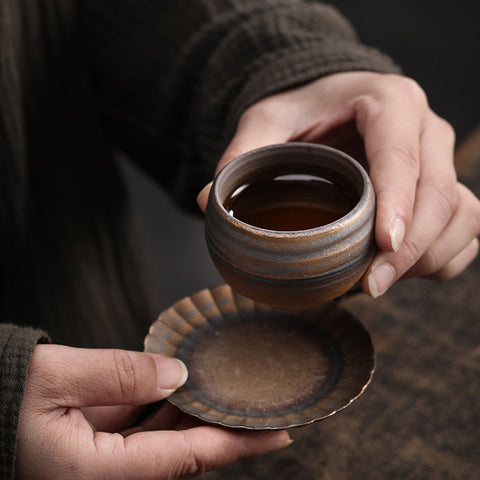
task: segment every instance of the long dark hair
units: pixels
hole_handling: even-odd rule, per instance
[[[138,243],[135,223],[112,151],[102,132],[75,24],[74,2],[69,0],[30,1],[26,0],[0,0],[0,320],[45,328],[54,340],[72,345],[138,348],[147,325],[156,313],[149,276],[142,258],[143,250]]]

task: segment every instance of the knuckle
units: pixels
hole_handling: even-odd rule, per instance
[[[183,430],[178,433],[181,433],[184,446],[183,451],[185,452],[180,469],[181,470],[180,475],[181,478],[188,478],[192,476],[197,476],[203,473],[208,470],[206,463],[200,460],[186,434]]]
[[[474,260],[477,256],[479,252],[480,247],[480,243],[478,238],[474,238],[468,247],[470,255],[470,261],[469,263]]]
[[[410,266],[414,265],[419,259],[422,256],[423,252],[419,241],[415,240],[417,239],[406,238],[403,245],[406,251],[405,255],[406,259]]]
[[[426,275],[426,278],[443,282],[451,279],[455,277],[465,269],[466,269],[471,262],[477,257],[479,250],[479,240],[476,238],[471,241],[467,247],[448,263],[430,275]]]
[[[427,97],[425,92],[418,83],[418,82],[413,79],[408,77],[404,77],[403,82],[403,88],[407,95],[409,95],[412,99],[425,105],[429,104],[428,103]]]
[[[416,150],[410,145],[403,143],[390,144],[382,154],[404,165],[410,169],[418,170],[418,154]]]
[[[469,190],[465,188],[467,197],[466,201],[467,205],[466,209],[467,211],[468,220],[472,222],[474,226],[474,232],[475,236],[480,235],[480,202],[478,198]]]
[[[265,120],[269,120],[275,113],[277,100],[273,98],[269,97],[258,102],[247,108],[241,115],[238,123],[241,125],[249,122],[253,120],[259,121]]]
[[[417,102],[424,105],[428,104],[427,96],[423,88],[419,85],[417,81],[411,78],[407,77],[399,77],[399,82],[396,86],[396,92],[401,91],[404,97],[410,98],[413,102]]]
[[[478,238],[474,238],[471,244],[472,256],[472,261],[477,257],[480,249],[480,242]]]
[[[125,397],[129,397],[134,396],[137,389],[137,385],[139,384],[138,377],[138,372],[136,367],[136,363],[133,357],[133,353],[125,350],[112,350],[113,360],[120,390]]]
[[[418,102],[426,105],[428,103],[426,94],[417,81],[409,77],[393,74],[388,74],[386,75],[377,77],[373,82],[373,86],[382,98],[389,98],[393,96],[397,98],[401,97],[403,101],[407,100],[414,102]]]
[[[445,221],[448,221],[456,211],[459,201],[458,191],[456,182],[453,182],[446,178],[439,177],[429,181],[426,186],[428,189],[432,190],[433,195],[430,197],[437,207],[438,211],[442,212]]]
[[[437,127],[442,138],[446,140],[454,146],[456,138],[456,134],[454,129],[452,125],[446,120],[438,115],[434,114],[436,123],[437,123]]]
[[[435,281],[442,282],[447,281],[455,277],[456,273],[456,271],[448,265],[438,270],[433,273],[424,275],[424,277]]]
[[[438,258],[433,249],[428,249],[423,255],[419,263],[424,276],[431,274],[440,270],[443,265],[441,266]]]
[[[121,434],[117,432],[105,433],[107,432],[96,431],[93,436],[93,444],[97,458],[101,459],[102,457],[109,456],[113,457],[122,455],[124,452],[126,444],[125,441],[125,437]]]

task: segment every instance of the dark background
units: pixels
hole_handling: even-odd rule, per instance
[[[333,3],[354,25],[362,42],[378,48],[391,56],[403,69],[404,74],[417,80],[426,92],[433,110],[448,120],[455,128],[459,142],[480,123],[480,72],[479,68],[480,46],[478,3],[473,1],[437,2],[418,0],[387,1],[373,0],[340,0]],[[157,277],[159,304],[160,308],[166,308],[173,302],[200,289],[223,282],[212,265],[204,242],[202,218],[185,215],[176,208],[162,191],[148,178],[124,161],[123,165],[134,205],[145,233],[147,245],[151,252],[153,268]]]

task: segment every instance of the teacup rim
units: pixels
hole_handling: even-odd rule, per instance
[[[306,235],[321,235],[345,228],[356,216],[360,215],[365,206],[370,201],[369,197],[374,194],[373,186],[366,170],[355,158],[344,152],[328,145],[305,142],[286,142],[263,146],[248,151],[236,157],[230,162],[222,168],[215,178],[212,187],[210,195],[212,195],[224,220],[231,224],[231,226],[246,230],[255,235],[264,235],[274,238],[294,238],[303,237]],[[327,224],[311,228],[298,230],[276,230],[268,229],[249,224],[231,215],[227,210],[223,204],[224,200],[220,198],[219,187],[223,177],[229,174],[230,170],[235,170],[238,164],[250,158],[269,151],[294,150],[297,149],[306,149],[308,152],[314,150],[318,152],[328,153],[347,161],[354,166],[361,176],[363,181],[363,190],[358,201],[352,209],[346,214],[332,222]]]

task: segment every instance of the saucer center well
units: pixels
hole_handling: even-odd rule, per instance
[[[189,388],[193,396],[205,403],[227,412],[255,414],[276,413],[302,407],[315,401],[334,387],[341,368],[340,356],[334,343],[328,335],[317,328],[313,329],[303,319],[291,314],[273,318],[267,313],[256,311],[233,319],[226,316],[205,325],[196,331],[194,342],[186,341],[187,345],[195,344],[193,349],[179,349],[178,356],[187,363],[189,374]]]

